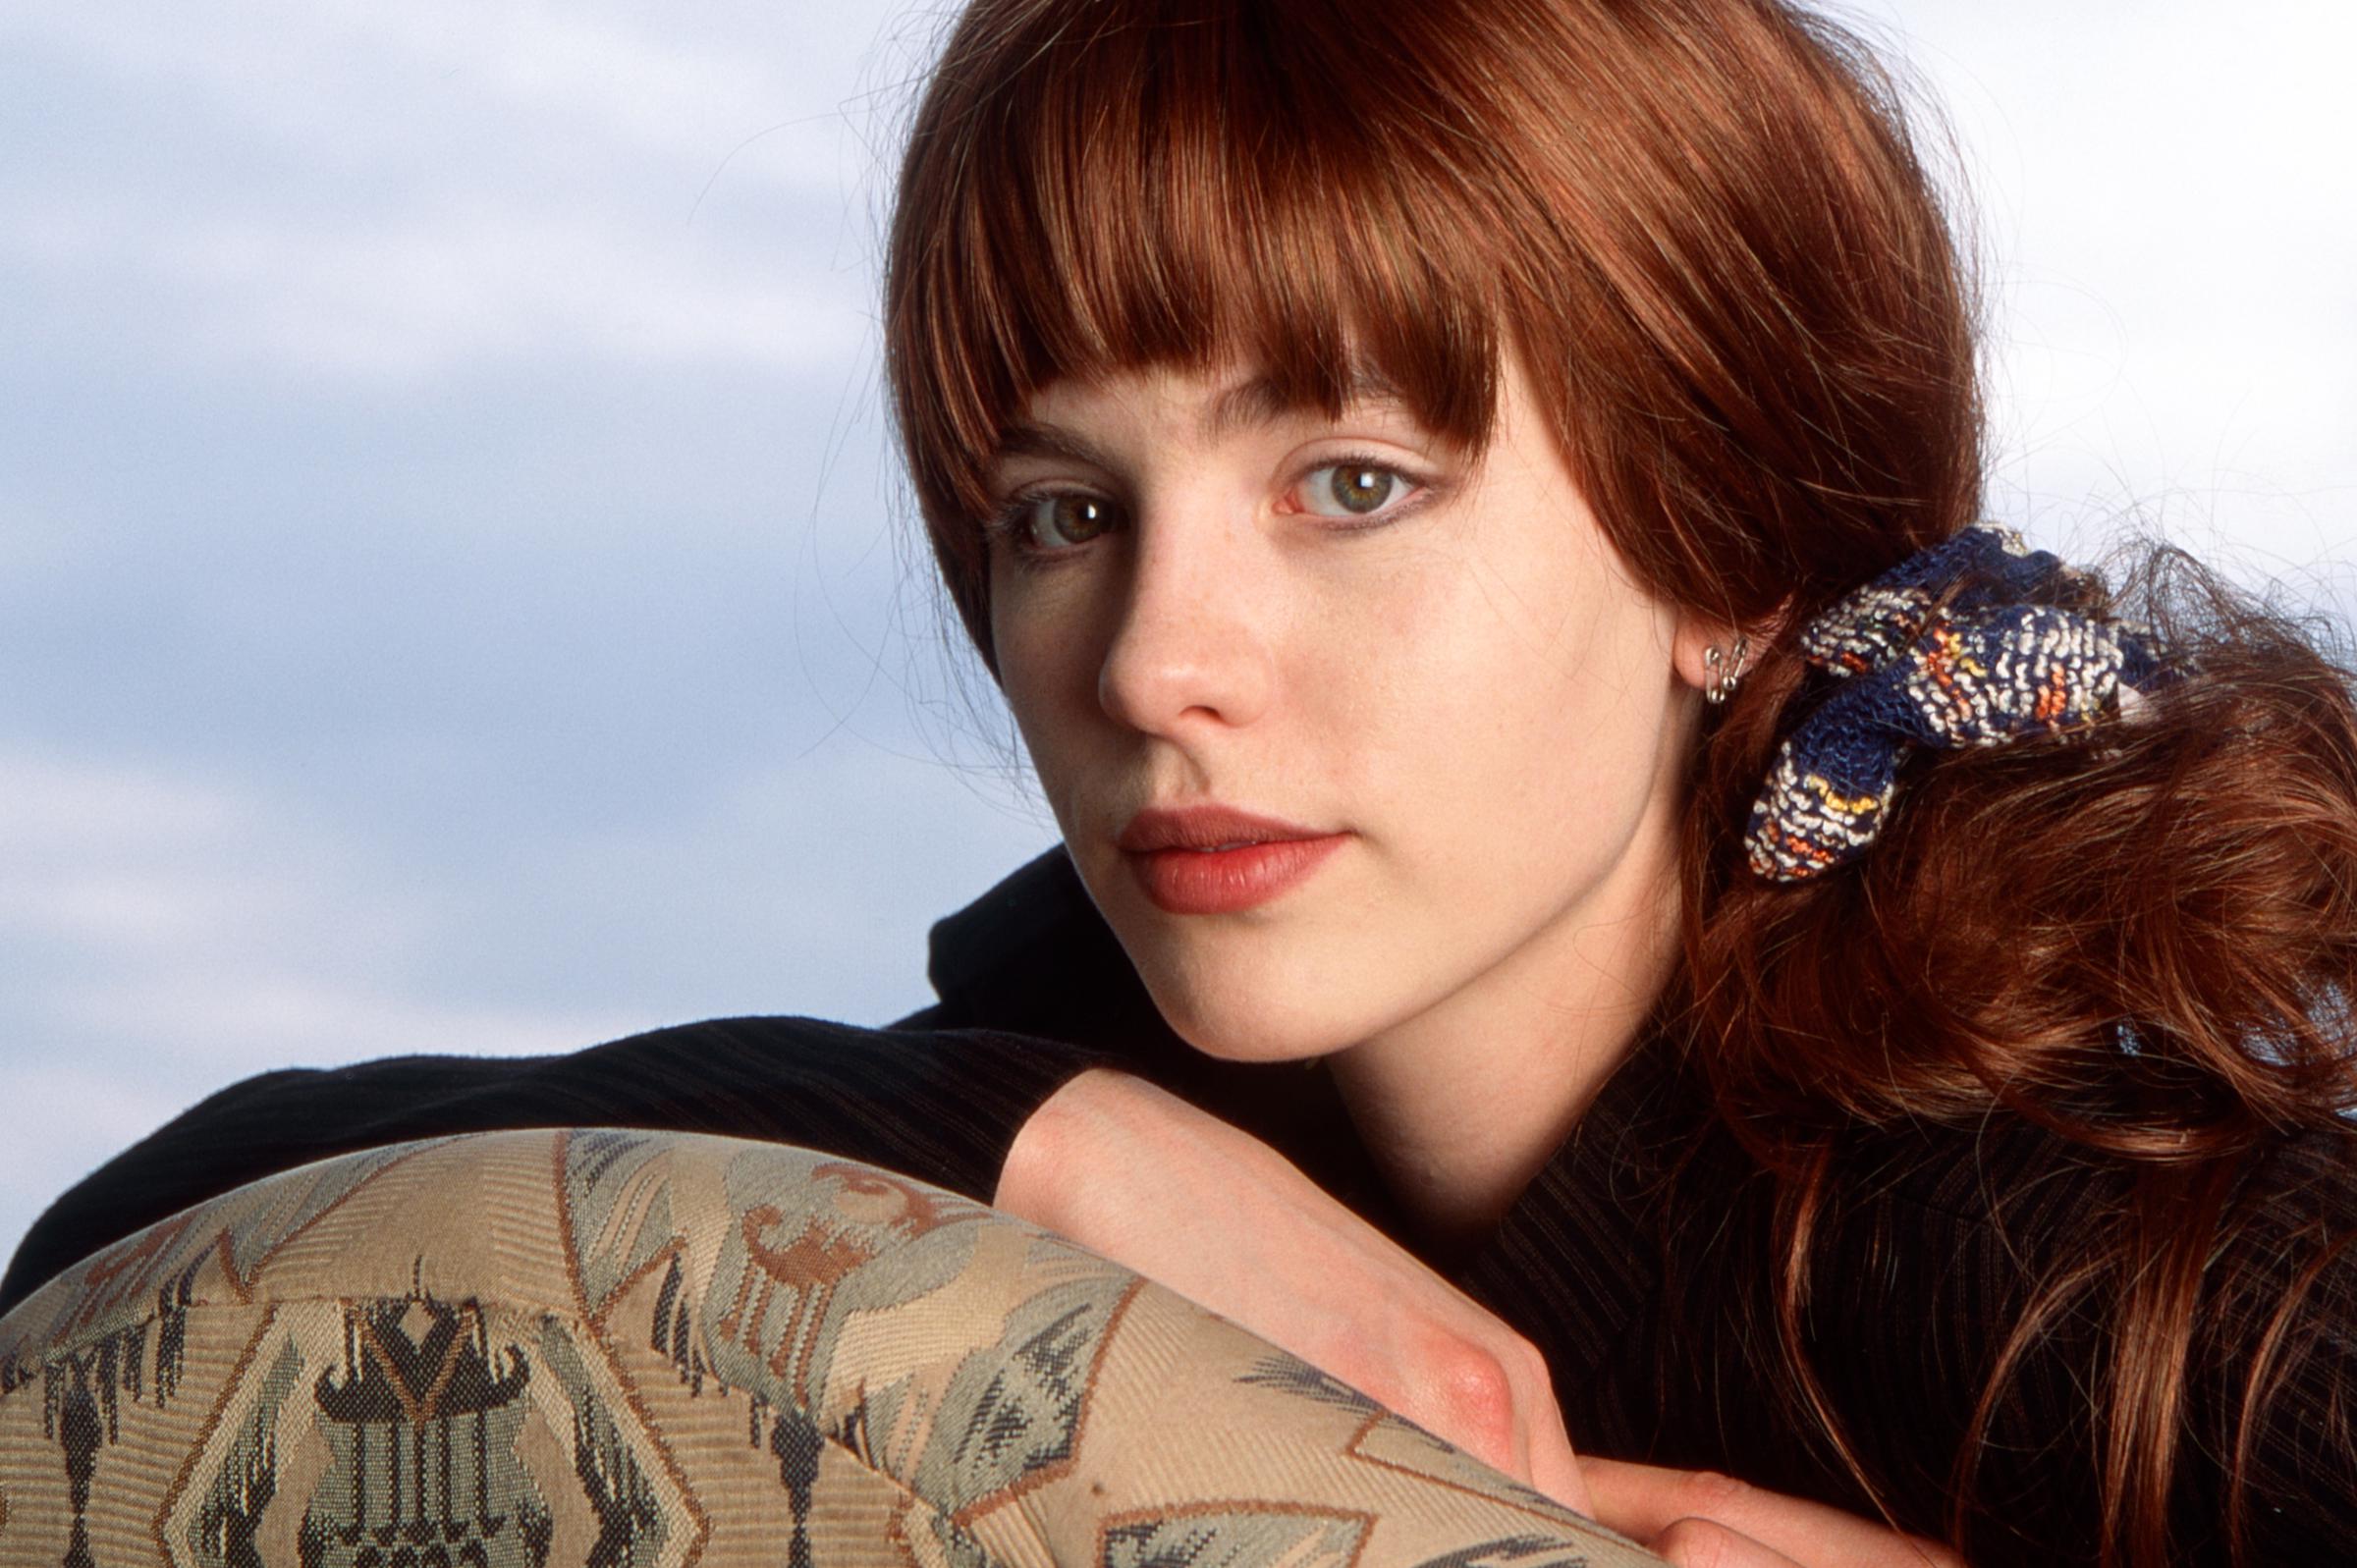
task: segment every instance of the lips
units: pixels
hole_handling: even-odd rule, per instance
[[[1350,835],[1330,833],[1226,807],[1208,805],[1172,810],[1152,807],[1137,814],[1116,839],[1125,862],[1151,901],[1169,913],[1184,915],[1234,913],[1270,902],[1311,875]]]

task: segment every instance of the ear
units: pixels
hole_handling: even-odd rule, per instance
[[[1784,601],[1768,615],[1748,623],[1733,623],[1697,610],[1681,613],[1672,639],[1673,666],[1680,679],[1696,691],[1706,693],[1718,686],[1728,676],[1738,678],[1756,665],[1767,647],[1782,632],[1789,619],[1789,601]]]

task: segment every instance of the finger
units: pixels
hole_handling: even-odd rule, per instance
[[[1650,1541],[1687,1519],[1713,1520],[1812,1568],[1963,1568],[1961,1559],[1946,1547],[1817,1501],[1771,1492],[1720,1474],[1685,1471],[1587,1457],[1580,1461],[1599,1522],[1639,1540]]]
[[[1691,1518],[1673,1522],[1668,1529],[1646,1542],[1647,1548],[1676,1568],[1805,1568],[1792,1558],[1713,1520]]]

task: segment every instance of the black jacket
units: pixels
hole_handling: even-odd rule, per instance
[[[986,1201],[1015,1128],[1071,1074],[1103,1062],[1146,1075],[1272,1143],[1337,1196],[1397,1237],[1402,1229],[1322,1064],[1231,1064],[1196,1054],[1165,1027],[1061,851],[1048,852],[932,930],[930,971],[939,1003],[883,1031],[793,1018],[732,1019],[662,1030],[563,1056],[495,1059],[426,1056],[259,1075],[204,1101],[70,1190],[33,1227],[0,1285],[0,1312],[78,1258],[177,1210],[267,1172],[371,1144],[489,1127],[606,1124],[700,1130],[800,1143],[898,1168]],[[1672,1041],[1640,1045],[1482,1249],[1445,1271],[1546,1352],[1569,1431],[1581,1451],[1724,1472],[1872,1514],[1876,1503],[1789,1402],[1771,1297],[1773,1189],[1720,1125]],[[1976,1398],[2035,1281],[2069,1257],[2090,1213],[2120,1189],[2121,1173],[2018,1121],[1995,1119],[1965,1129],[1919,1125],[1861,1134],[1843,1150],[1814,1261],[1804,1345],[1850,1448],[1898,1523],[1937,1537]],[[1988,1514],[1968,1544],[1974,1568],[2094,1561],[2097,1421],[2090,1398],[2109,1353],[2098,1312],[2064,1313],[2039,1338],[1975,1454]],[[2290,1331],[2294,1371],[2267,1395],[2249,1472],[2255,1562],[2345,1561],[2357,1552],[2357,1464],[2350,1421],[2357,1265],[2324,1267]],[[2284,1143],[2248,1174],[2242,1240],[2284,1280],[2357,1234],[2357,1143],[2318,1135]],[[2186,1561],[2222,1561],[2221,1489],[2260,1324],[2216,1310],[2197,1343],[2176,1497]]]

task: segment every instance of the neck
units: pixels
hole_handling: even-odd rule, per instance
[[[1327,1059],[1339,1091],[1379,1172],[1430,1257],[1453,1263],[1486,1240],[1629,1053],[1677,957],[1674,812],[1658,821],[1648,821],[1616,872],[1591,899],[1434,1007]]]

